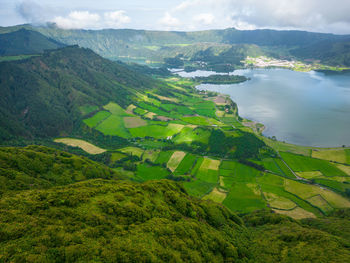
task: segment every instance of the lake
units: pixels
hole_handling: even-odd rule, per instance
[[[300,145],[326,147],[332,147],[346,145],[350,145],[350,73],[332,74],[326,74],[314,71],[308,72],[297,72],[285,69],[247,69],[243,70],[237,70],[232,74],[243,75],[252,79],[241,84],[225,85],[216,85],[206,84],[198,85],[198,89],[218,92],[230,95],[233,101],[237,103],[240,116],[262,123],[266,126],[265,136],[276,136],[278,140]],[[186,77],[215,75],[215,72],[197,71],[190,73],[181,72],[177,74]]]

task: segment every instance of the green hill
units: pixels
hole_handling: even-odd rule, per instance
[[[45,50],[52,49],[56,49],[65,46],[65,45],[58,42],[52,39],[48,38],[41,34],[35,31],[24,29],[20,29],[20,30],[3,34],[0,34],[0,56],[30,55],[42,53]]]
[[[314,60],[318,60],[325,64],[331,65],[335,66],[342,65],[349,67],[350,65],[350,37],[347,38],[340,41],[336,41],[326,40],[319,42],[300,48],[291,50],[291,54],[295,56],[303,59]]]
[[[1,178],[10,177],[1,183],[15,186],[3,190],[0,200],[0,262],[199,262],[348,262],[350,258],[349,243],[350,230],[347,210],[338,211],[327,218],[298,221],[266,211],[255,212],[239,217],[224,207],[211,201],[203,201],[190,197],[181,184],[166,180],[137,183],[119,179],[107,168],[70,154],[44,147],[29,147],[25,148],[2,148],[0,154]],[[84,181],[71,184],[66,183],[83,180]]]
[[[111,169],[84,157],[80,157],[61,151],[41,146],[29,146],[24,148],[6,147],[0,148],[0,192],[4,193],[10,190],[36,189],[49,188],[53,186],[65,185],[85,180],[97,178],[108,179],[118,179],[125,178]]]
[[[87,104],[98,108],[112,100],[124,108],[131,103],[137,92],[164,85],[149,77],[131,70],[125,66],[102,58],[90,50],[73,46],[69,46],[58,50],[46,51],[41,55],[26,60],[0,63],[0,91],[2,95],[0,99],[0,114],[1,140],[15,136],[22,136],[27,138],[38,137],[57,136],[63,132],[68,133],[73,129],[74,123],[81,115],[80,107]]]

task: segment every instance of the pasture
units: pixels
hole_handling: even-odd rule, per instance
[[[139,117],[124,117],[123,119],[125,128],[133,128],[145,126],[147,125],[147,122]]]
[[[191,143],[194,141],[203,142],[201,143],[207,144],[210,136],[210,131],[205,129],[199,128],[195,128],[187,126],[186,126],[180,131],[182,132],[178,134],[173,138],[174,142],[179,144],[184,143],[190,144]]]
[[[161,151],[158,156],[155,162],[155,163],[160,164],[167,164],[172,155],[173,155],[174,151]]]
[[[183,183],[184,187],[188,193],[192,196],[199,198],[201,198],[206,195],[209,194],[216,185],[215,183],[211,183],[203,181],[197,179],[190,182],[185,182]]]
[[[227,193],[217,188],[214,188],[209,194],[203,197],[203,200],[211,200],[218,203],[222,203],[225,199],[227,195]]]
[[[253,185],[248,185],[247,183],[239,182],[235,182],[231,188],[226,198],[222,203],[227,207],[233,211],[244,212],[251,212],[256,210],[266,208],[266,203],[261,197],[261,193],[259,193]]]
[[[184,127],[184,125],[171,123],[166,126],[158,125],[151,125],[134,128],[130,128],[129,131],[133,137],[151,137],[159,139],[162,138],[166,138],[170,136],[172,136],[180,132]]]
[[[187,153],[185,157],[182,160],[176,169],[175,172],[176,175],[185,175],[189,174],[189,173],[194,165],[194,164],[196,160],[196,156],[192,154],[188,153]]]
[[[163,167],[157,166],[151,166],[147,164],[144,163],[137,166],[136,177],[138,179],[142,181],[155,180],[165,179],[170,174],[168,170],[164,169]]]
[[[127,155],[119,152],[115,152],[111,153],[110,163],[112,164],[126,157],[127,157]]]
[[[346,163],[350,164],[350,163],[347,162],[347,156],[346,149],[338,148],[340,149],[322,149],[312,150],[312,155],[310,155],[314,158],[322,159],[330,161],[334,161],[340,163]]]
[[[276,194],[265,192],[264,191],[264,196],[270,207],[273,208],[283,210],[289,210],[293,209],[297,206],[294,202],[289,199],[282,196],[280,196]]]
[[[322,172],[323,175],[331,177],[334,176],[346,176],[346,175],[343,171],[339,169],[334,165],[327,161],[326,160],[316,159],[310,157],[284,152],[279,153],[284,160],[295,172],[318,171]]]
[[[295,219],[296,219],[315,218],[316,216],[312,213],[299,207],[297,207],[292,210],[287,210],[289,211],[284,210],[280,210],[274,209],[272,210],[276,212],[276,213],[286,215]]]
[[[158,156],[160,152],[160,150],[145,150],[142,157],[143,161],[145,161],[147,159],[152,162],[154,163],[158,157]]]
[[[122,152],[130,155],[137,156],[140,158],[141,158],[141,157],[144,152],[144,150],[140,148],[134,147],[124,147],[126,148],[118,149],[118,150]]]
[[[53,140],[58,143],[62,143],[73,147],[78,147],[80,148],[86,152],[93,155],[98,154],[100,154],[107,151],[90,143],[83,140],[70,138],[60,138],[58,139]]]
[[[300,197],[301,198],[307,200],[311,203],[319,208],[324,211],[329,208],[324,206],[320,207],[320,202],[312,203],[315,201],[312,197],[319,195],[333,208],[346,208],[350,207],[350,201],[338,194],[326,189],[323,189],[317,186],[301,183],[291,180],[286,179],[285,184],[285,190]]]
[[[91,128],[95,128],[99,123],[106,119],[110,116],[111,116],[111,113],[106,111],[102,111],[98,112],[93,116],[91,118],[85,119],[82,121]]]
[[[131,138],[130,134],[124,125],[123,118],[119,116],[111,114],[113,115],[110,116],[99,124],[96,128],[99,131],[106,135],[110,135],[117,136],[125,138]]]
[[[175,151],[172,155],[167,163],[167,167],[173,172],[174,172],[184,158],[186,154],[185,152],[179,151]]]

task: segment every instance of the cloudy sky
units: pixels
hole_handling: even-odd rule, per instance
[[[71,28],[97,29],[104,28],[126,28],[168,30],[180,30],[185,31],[234,27],[240,29],[270,28],[277,29],[297,29],[321,32],[328,32],[342,34],[350,34],[350,0],[223,0],[0,0],[0,26],[7,26],[26,23],[42,24],[46,22],[54,22],[61,28]]]

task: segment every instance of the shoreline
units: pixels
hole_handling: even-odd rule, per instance
[[[239,114],[239,105],[235,102],[232,99],[229,94],[225,94],[220,92],[215,92],[219,95],[227,98],[231,103],[235,104],[237,108],[237,112],[235,113],[237,117],[238,120],[240,118],[244,121],[239,121],[242,125],[246,127],[251,128],[254,133],[255,134],[259,137],[263,137],[265,142],[267,140],[271,141],[271,144],[276,143],[284,145],[285,147],[289,147],[293,148],[295,147],[299,148],[299,147],[304,149],[305,150],[331,150],[350,149],[350,146],[344,146],[346,147],[338,146],[332,146],[328,147],[318,146],[312,146],[297,144],[291,143],[286,141],[274,140],[264,135],[263,133],[268,127],[264,124],[258,121],[255,121],[251,119],[241,117]],[[198,88],[200,84],[199,85],[195,85],[196,90],[200,91],[199,90]]]

